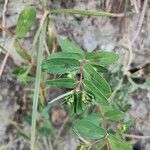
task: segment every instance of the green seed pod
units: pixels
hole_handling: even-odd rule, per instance
[[[81,114],[83,112],[82,105],[82,92],[77,92],[79,93],[74,93],[74,110],[75,114]]]

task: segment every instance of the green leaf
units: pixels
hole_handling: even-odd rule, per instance
[[[118,60],[119,57],[118,54],[117,54],[113,52],[98,51],[94,51],[96,52],[91,52],[86,54],[86,59],[89,60],[90,63],[93,63],[98,64],[102,66],[105,66],[113,63]]]
[[[89,121],[83,120],[85,119],[81,120],[78,119],[74,121],[74,128],[76,132],[85,138],[92,140],[94,140],[104,137],[106,134],[106,130],[101,127],[96,125],[93,123]]]
[[[95,96],[95,100],[100,104],[106,106],[104,105],[109,106],[109,104],[108,100],[104,94],[90,81],[85,79],[83,81],[84,87],[87,92],[89,92]]]
[[[31,28],[34,23],[35,23],[36,19],[36,11],[34,7],[25,7],[24,9],[19,16],[16,28],[16,36],[19,38],[25,37],[27,33]]]
[[[45,127],[40,127],[42,128],[38,128],[37,130],[39,134],[45,137],[49,137],[51,134],[51,130],[49,128]]]
[[[67,52],[78,53],[82,55],[83,56],[84,55],[84,51],[76,44],[72,41],[68,40],[67,38],[65,39],[61,37],[58,37],[58,42],[63,52]]]
[[[66,78],[61,78],[63,79],[59,79],[47,80],[44,82],[48,85],[50,85],[56,87],[62,87],[67,88],[71,88],[71,89],[76,87],[78,81],[74,79]]]
[[[71,72],[76,71],[78,70],[80,66],[80,62],[75,59],[67,58],[69,59],[59,58],[51,58],[53,59],[48,59],[44,61],[43,60],[42,67],[42,68],[48,72],[48,73],[55,74],[62,74]]]
[[[100,125],[101,122],[100,115],[99,113],[93,113],[89,115],[85,118],[83,119],[86,121],[88,121],[96,125]]]
[[[23,120],[24,121],[30,125],[31,125],[32,119],[30,115],[22,115],[21,117]]]
[[[25,73],[26,71],[26,69],[22,67],[16,67],[12,72],[12,74],[16,75],[20,75]]]
[[[68,14],[74,14],[85,15],[100,16],[116,17],[118,16],[118,14],[112,13],[101,11],[88,10],[84,10],[72,9],[55,9],[57,10],[52,10],[52,13],[57,13],[55,14],[59,13],[63,14],[61,13]]]
[[[14,46],[16,50],[16,51],[21,57],[29,62],[31,62],[31,56],[27,53],[25,49],[23,49],[23,48],[18,41],[15,41]]]
[[[113,135],[110,134],[108,138],[109,143],[111,150],[132,150],[131,146],[129,146],[129,144],[123,141],[117,137]]]
[[[108,111],[104,113],[104,117],[109,120],[114,121],[118,121],[123,119],[125,115],[123,112],[115,109],[116,110],[108,110]]]
[[[98,64],[92,63],[89,62],[90,65],[95,69],[96,69],[97,72],[103,73],[107,73],[108,71],[109,70],[104,67]]]
[[[92,65],[86,64],[84,66],[84,74],[88,74],[88,78],[86,79],[88,79],[102,92],[106,97],[110,96],[111,92],[111,89],[107,81],[91,66]]]
[[[79,61],[83,59],[83,56],[81,54],[72,52],[55,52],[57,53],[53,53],[48,59],[57,58],[70,59],[75,59]]]

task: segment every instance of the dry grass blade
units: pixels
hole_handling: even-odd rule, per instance
[[[150,139],[150,136],[143,136],[130,134],[124,134],[124,137],[128,138],[141,139]]]
[[[146,10],[148,2],[148,0],[145,0],[143,5],[143,9],[142,10],[141,15],[138,26],[137,30],[133,39],[131,42],[131,45],[133,45],[133,44],[136,40],[139,34],[143,23]]]
[[[8,49],[8,50],[2,63],[0,70],[0,78],[1,78],[4,68],[6,64],[8,58],[11,50],[13,46],[15,41],[15,36],[12,40],[12,41],[9,48]]]
[[[8,0],[5,0],[4,7],[3,8],[2,19],[2,23],[5,28],[6,25],[6,14],[7,8]],[[5,37],[5,33],[3,31],[3,37]]]

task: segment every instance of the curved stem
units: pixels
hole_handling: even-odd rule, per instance
[[[57,97],[49,102],[48,104],[51,104],[57,101],[58,100],[59,100],[65,97],[74,93],[74,91],[70,91]]]

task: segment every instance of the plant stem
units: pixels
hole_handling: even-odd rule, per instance
[[[51,104],[57,101],[58,100],[63,98],[74,93],[74,91],[70,91],[57,97],[49,102],[48,104]]]
[[[124,134],[124,137],[137,139],[150,139],[150,136],[143,136],[130,134]]]
[[[39,45],[38,49],[37,64],[36,76],[35,85],[33,100],[33,105],[32,118],[31,133],[31,150],[34,150],[35,148],[35,140],[36,130],[36,126],[37,110],[38,106],[39,92],[40,87],[41,73],[41,66],[43,55],[43,45],[45,37],[45,27],[41,32],[39,36]]]

